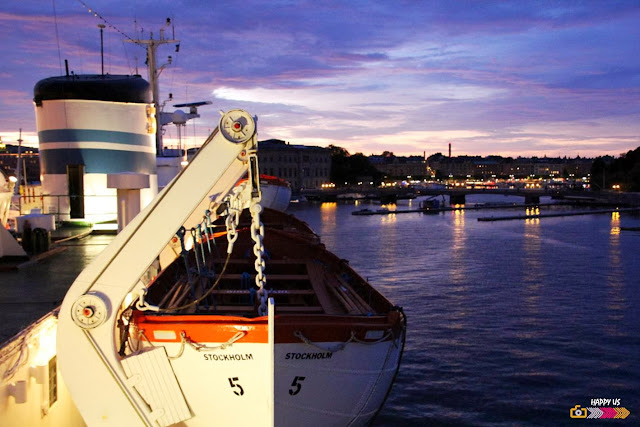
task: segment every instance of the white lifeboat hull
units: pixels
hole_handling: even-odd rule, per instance
[[[294,327],[286,324],[279,328],[276,316],[276,338],[273,367],[274,395],[274,420],[276,426],[316,425],[321,426],[355,426],[368,425],[382,405],[391,386],[398,368],[404,338],[402,334],[394,337],[389,329],[383,338],[382,323],[373,321],[368,324],[360,322],[335,326],[336,319],[326,318],[312,326],[296,324],[295,328],[301,327],[308,336],[332,334],[339,335],[357,330],[353,340],[345,344],[344,335],[337,341],[306,343],[293,335]],[[271,359],[266,338],[266,320],[262,317],[250,322],[234,316],[207,324],[206,316],[182,322],[162,322],[162,316],[149,316],[135,321],[145,335],[139,339],[142,345],[164,346],[171,360],[171,365],[186,400],[195,417],[183,422],[190,426],[210,426],[213,420],[220,425],[265,425],[264,414],[268,412]],[[233,337],[239,330],[246,334],[232,344],[221,340],[203,342],[179,338],[183,332],[188,337],[220,336]],[[154,339],[175,336],[175,340]],[[366,340],[367,336],[378,338]]]
[[[265,208],[269,208],[277,211],[284,212],[290,203],[292,194],[291,187],[288,181],[280,178],[264,174],[260,174],[261,205]],[[239,185],[246,181],[246,178],[241,180],[238,184]]]

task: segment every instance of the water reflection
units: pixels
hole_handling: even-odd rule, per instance
[[[384,224],[388,224],[397,222],[397,214],[393,213],[392,213],[385,215],[381,215],[381,223]]]
[[[450,273],[451,278],[453,283],[464,283],[465,281],[464,267],[465,263],[465,253],[467,236],[465,232],[465,212],[463,209],[450,211],[453,218],[453,230],[451,250],[451,255],[452,259]]]
[[[525,213],[526,217],[540,215],[540,208],[538,207],[529,207],[531,208],[526,208]],[[525,220],[525,224],[539,224],[540,220],[540,218],[526,218]]]
[[[619,235],[620,233],[620,212],[612,212],[611,222],[610,233],[612,236],[615,235]],[[615,244],[619,243],[619,241]]]
[[[611,216],[610,225],[608,263],[609,266],[606,277],[607,281],[608,297],[607,305],[608,313],[607,332],[613,336],[624,335],[624,331],[619,330],[618,321],[623,318],[623,314],[627,304],[624,294],[624,275],[620,244],[620,212],[613,212]]]
[[[334,233],[336,229],[337,206],[337,202],[324,202],[320,205],[321,219],[321,229],[320,234],[324,236],[325,235],[329,235]]]
[[[522,282],[524,286],[523,291],[524,305],[528,313],[535,316],[531,319],[535,319],[540,310],[543,269],[542,263],[543,253],[540,225],[540,218],[529,218],[525,220],[524,228],[523,255],[523,273]],[[526,208],[526,215],[535,215],[540,213],[538,207]],[[536,328],[537,332],[542,329]]]
[[[469,285],[470,281],[467,272],[467,243],[468,235],[465,229],[465,211],[461,209],[451,211],[453,229],[451,243],[451,261],[449,265],[450,285],[446,291],[451,300],[449,307],[451,311],[450,319],[445,328],[451,332],[455,331],[456,334],[468,329],[469,305],[470,292]]]
[[[377,254],[377,258],[382,261],[379,267],[380,273],[385,275],[394,273],[398,266],[397,263],[398,257],[405,254],[404,245],[407,243],[403,241],[402,236],[398,230],[398,219],[397,214],[393,213],[379,216],[379,242]],[[392,206],[395,207],[395,205],[387,205],[387,208]]]

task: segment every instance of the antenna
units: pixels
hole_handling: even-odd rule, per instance
[[[178,135],[178,144],[179,150],[182,150],[183,142],[182,144],[183,133],[185,136],[183,129],[186,125],[187,121],[201,117],[198,113],[197,108],[204,105],[208,105],[212,104],[212,101],[201,101],[197,102],[174,104],[174,107],[180,108],[183,107],[189,107],[189,113],[186,113],[181,110],[177,110],[172,113],[161,111],[159,115],[160,122],[162,126],[169,124],[173,124],[176,126]],[[164,110],[165,103],[173,99],[172,94],[170,94],[170,98],[162,104]]]
[[[104,50],[103,35],[103,31],[105,27],[105,25],[101,23],[97,25],[100,29],[100,34],[101,48],[100,53],[101,51],[101,73],[104,77]]]
[[[189,107],[190,109],[190,114],[197,114],[197,107],[199,107],[205,105],[211,105],[213,101],[199,101],[201,102],[196,102],[179,104],[175,104],[174,107],[180,108],[185,107]]]

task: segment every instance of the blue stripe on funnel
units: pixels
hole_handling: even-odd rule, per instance
[[[52,150],[40,150],[41,174],[67,174],[66,166],[71,164],[76,165],[85,165],[85,173],[114,173],[131,172],[151,174],[156,174],[156,157],[154,153],[149,153],[115,150],[93,149],[56,149]]]
[[[141,134],[126,132],[104,130],[88,129],[56,129],[54,130],[45,130],[38,132],[39,140],[41,144],[45,144],[44,149],[47,142],[107,142],[151,147],[155,146],[155,139],[152,134]]]

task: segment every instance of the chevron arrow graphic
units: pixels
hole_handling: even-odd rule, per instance
[[[599,419],[603,414],[603,410],[602,412],[599,408],[595,408],[589,407],[590,408],[585,408],[589,410],[589,414],[587,418],[592,419]]]
[[[603,413],[604,414],[600,417],[603,419],[614,419],[617,414],[616,410],[614,408],[606,407],[601,407],[603,408],[599,408]]]
[[[613,418],[625,419],[630,413],[626,408],[622,407],[617,407],[619,408],[614,408],[617,413],[615,417]]]

